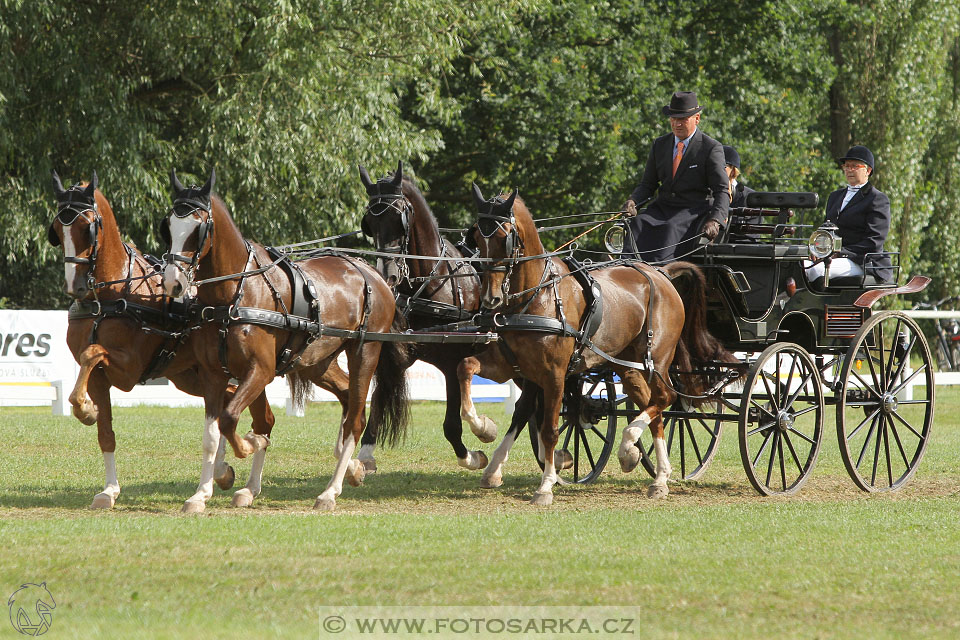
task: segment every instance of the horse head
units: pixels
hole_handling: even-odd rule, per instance
[[[167,251],[164,255],[163,286],[165,294],[174,297],[180,297],[190,290],[199,261],[210,251],[212,244],[213,222],[211,193],[215,180],[215,173],[212,169],[210,177],[202,187],[195,185],[184,187],[177,178],[175,171],[171,171],[171,186],[173,190],[173,205],[170,212],[161,222],[159,232],[167,247]]]
[[[361,232],[372,239],[378,252],[393,254],[397,256],[390,260],[378,255],[377,268],[392,289],[409,276],[409,269],[403,255],[408,253],[410,237],[410,227],[413,210],[411,203],[403,194],[403,183],[402,162],[400,162],[395,173],[373,182],[365,168],[358,164],[360,178],[366,189],[369,199],[366,211],[361,221]]]
[[[98,181],[95,171],[89,183],[77,183],[65,190],[57,172],[52,171],[53,188],[57,201],[57,215],[48,227],[48,242],[55,247],[61,247],[63,255],[65,281],[64,292],[77,299],[82,299],[93,295],[94,273],[100,245],[100,233],[104,225],[96,199]]]
[[[514,211],[514,206],[517,196],[516,190],[506,198],[499,196],[485,200],[478,186],[473,183],[473,196],[479,215],[478,220],[470,231],[471,240],[479,250],[480,257],[494,261],[483,270],[481,303],[484,308],[491,310],[498,309],[506,303],[508,297],[510,276],[516,264],[523,246]]]

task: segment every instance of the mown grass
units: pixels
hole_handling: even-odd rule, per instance
[[[264,477],[264,492],[251,510],[230,509],[230,493],[217,492],[203,517],[180,517],[179,506],[195,489],[199,467],[200,411],[148,408],[116,410],[118,472],[123,491],[113,512],[90,512],[86,507],[102,485],[102,466],[94,428],[49,415],[49,409],[0,409],[5,451],[0,460],[0,587],[11,593],[22,583],[46,581],[57,602],[50,638],[129,637],[318,637],[318,607],[333,605],[614,605],[635,608],[638,634],[651,637],[862,638],[953,637],[960,635],[960,418],[960,392],[940,390],[934,435],[919,472],[903,492],[871,497],[856,491],[842,467],[830,413],[819,465],[799,496],[772,499],[755,496],[742,471],[733,427],[703,481],[673,485],[666,501],[647,500],[645,475],[619,473],[615,458],[595,485],[557,488],[555,505],[544,510],[526,504],[540,477],[524,433],[507,464],[503,488],[479,490],[479,473],[460,470],[439,430],[443,407],[435,402],[414,405],[414,425],[402,447],[377,453],[380,471],[359,488],[346,487],[334,514],[317,514],[310,508],[332,471],[331,444],[339,411],[328,405],[311,405],[304,420],[279,415]],[[232,460],[242,486],[250,463]],[[486,405],[501,426],[507,422],[498,405]],[[18,635],[7,623],[0,623],[0,634]]]

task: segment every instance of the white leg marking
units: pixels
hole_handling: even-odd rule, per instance
[[[672,468],[669,461],[666,444],[664,438],[654,438],[654,447],[657,459],[657,473],[654,484],[666,486],[669,477],[672,472]]]
[[[481,478],[481,487],[488,488],[499,487],[502,483],[502,466],[508,459],[510,451],[515,441],[517,433],[509,429],[501,443],[495,450],[489,463],[485,469]]]
[[[202,440],[202,456],[200,481],[196,492],[184,504],[182,509],[183,513],[201,513],[205,508],[205,502],[213,495],[213,486],[214,466],[217,450],[219,446],[221,437],[217,418],[206,417]]]
[[[251,469],[247,484],[236,492],[232,499],[232,505],[236,507],[247,507],[252,505],[254,498],[260,494],[261,488],[262,473],[265,461],[266,449],[260,449],[253,454]]]
[[[621,443],[618,452],[618,458],[620,462],[622,471],[629,472],[636,468],[640,461],[641,453],[636,443],[644,431],[649,425],[651,421],[650,417],[644,412],[639,415],[623,430]]]
[[[497,426],[495,422],[485,415],[478,415],[474,403],[469,399],[462,402],[461,413],[461,418],[468,423],[472,432],[482,442],[491,442],[497,437]]]
[[[332,477],[327,487],[318,497],[314,505],[314,509],[331,510],[335,509],[336,497],[341,494],[343,479],[355,448],[356,443],[351,433],[343,444],[341,454],[338,460]]]
[[[475,470],[484,467],[488,464],[488,458],[482,451],[476,450],[468,450],[464,458],[458,458],[458,465],[469,470]]]
[[[105,485],[103,491],[95,496],[90,508],[97,509],[108,509],[113,507],[116,499],[120,493],[120,489],[116,473],[115,452],[104,452],[103,457],[105,472]]]
[[[552,504],[553,497],[552,488],[558,480],[553,460],[544,463],[544,467],[541,484],[531,500],[531,504],[545,506]]]

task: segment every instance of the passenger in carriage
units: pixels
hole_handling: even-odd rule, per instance
[[[890,227],[890,205],[888,197],[868,181],[874,170],[874,156],[866,146],[857,145],[850,148],[846,155],[837,160],[846,177],[847,185],[831,193],[826,203],[826,220],[835,223],[838,228],[837,233],[842,238],[841,257],[833,257],[830,266],[830,284],[860,284],[866,271],[866,284],[877,282],[887,282],[892,279],[893,271],[889,254],[884,252],[884,243]],[[825,268],[822,262],[815,265],[805,264],[807,278],[815,286],[822,284]]]
[[[741,208],[746,206],[746,196],[756,191],[737,180],[741,176],[740,157],[736,149],[729,145],[723,145],[725,165],[725,171],[729,179],[730,208]]]
[[[692,252],[698,247],[701,236],[712,242],[718,235],[722,226],[727,224],[730,195],[722,145],[698,129],[702,109],[693,91],[674,92],[669,105],[663,107],[663,113],[670,118],[671,133],[657,138],[652,145],[640,183],[623,206],[624,211],[633,218],[630,223],[631,231],[640,258],[648,262],[667,262]],[[637,216],[637,203],[646,203],[655,193],[656,198]],[[625,256],[634,257],[628,241]]]

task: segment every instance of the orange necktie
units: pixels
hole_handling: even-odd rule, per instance
[[[682,159],[684,147],[684,142],[680,141],[677,146],[677,151],[676,155],[673,160],[673,164],[672,177],[675,177],[678,167]]]

